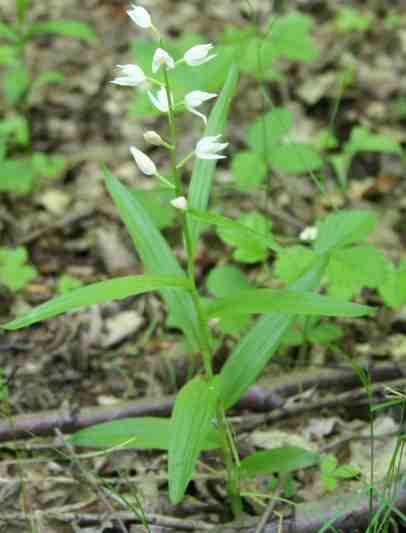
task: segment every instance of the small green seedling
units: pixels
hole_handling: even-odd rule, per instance
[[[26,249],[24,247],[12,248],[1,247],[0,250],[0,285],[4,285],[13,292],[17,292],[25,288],[28,283],[37,277],[38,274],[35,268],[27,264],[28,256]]]
[[[358,468],[351,465],[344,465],[338,466],[337,458],[333,455],[322,456],[320,463],[321,475],[321,479],[326,490],[331,491],[335,490],[339,480],[348,480],[358,478],[362,472]]]

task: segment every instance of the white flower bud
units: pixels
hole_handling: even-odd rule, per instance
[[[227,156],[217,154],[228,146],[228,143],[220,143],[216,142],[222,135],[218,135],[216,136],[210,136],[204,137],[200,140],[198,142],[195,149],[195,154],[197,158],[202,159],[210,160],[219,159],[225,158]]]
[[[132,4],[131,9],[126,11],[127,13],[134,23],[138,26],[145,29],[152,27],[151,17],[147,10],[143,7]]]
[[[207,124],[207,120],[206,116],[202,113],[198,112],[195,108],[199,106],[206,101],[216,97],[218,95],[214,93],[209,93],[202,91],[196,90],[198,91],[193,91],[189,93],[185,96],[185,105],[188,110],[193,113],[202,118],[205,124]]]
[[[187,205],[187,201],[185,197],[184,196],[180,196],[170,201],[171,205],[177,209],[182,210],[186,210],[188,206]]]
[[[117,65],[123,75],[116,78],[110,82],[118,85],[129,86],[139,86],[147,79],[142,69],[138,65],[132,64],[127,64],[125,65]]]
[[[197,66],[205,63],[209,61],[214,58],[217,54],[208,55],[213,46],[212,44],[206,44],[202,45],[197,45],[189,49],[184,55],[184,61],[190,66]]]
[[[312,241],[316,240],[318,233],[318,228],[315,226],[308,226],[301,232],[299,236],[300,240],[305,241]]]
[[[152,71],[154,74],[157,73],[161,66],[165,65],[169,69],[173,69],[175,66],[175,61],[166,51],[161,48],[157,48],[154,54],[152,64]]]
[[[145,141],[149,144],[156,146],[163,146],[166,144],[163,140],[162,137],[156,132],[151,130],[146,132],[145,132],[143,136]]]
[[[153,161],[144,153],[133,146],[129,148],[132,155],[133,156],[138,167],[144,174],[149,175],[157,175],[157,169]]]

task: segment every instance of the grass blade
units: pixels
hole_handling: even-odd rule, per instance
[[[278,348],[282,338],[293,324],[296,317],[277,313],[271,313],[261,318],[255,325],[240,341],[223,367],[220,374],[221,384],[221,398],[226,408],[231,407],[246,391],[256,380],[259,375]],[[327,257],[322,257],[313,267],[310,271],[305,274],[290,287],[293,289],[303,291],[310,291],[315,289],[319,284],[327,264]]]
[[[206,160],[196,159],[189,189],[188,196],[189,205],[194,208],[205,211],[207,207],[213,178],[216,166],[216,160]],[[208,124],[204,136],[218,135],[223,133],[226,123],[228,113],[232,99],[237,87],[238,77],[238,69],[236,65],[231,65],[228,76],[220,95],[209,117]],[[201,222],[197,220],[188,220],[192,245],[195,250],[202,226]]]
[[[190,288],[190,283],[188,278],[180,276],[153,276],[145,275],[143,276],[127,276],[99,282],[71,291],[59,297],[53,299],[35,308],[23,316],[5,324],[1,327],[8,330],[15,330],[52,317],[56,316],[65,312],[96,304],[118,299],[151,291],[159,290],[167,287],[176,288],[176,290]]]
[[[185,493],[188,484],[193,474],[197,460],[212,427],[212,421],[216,414],[218,398],[218,380],[216,379],[210,382],[199,376],[187,383],[180,391],[176,399],[171,421],[171,433],[168,458],[169,494],[171,502],[175,504],[181,501]]]
[[[132,238],[134,244],[148,272],[169,275],[184,275],[183,271],[163,236],[154,224],[140,201],[106,169],[106,185]],[[186,292],[165,289],[161,291],[163,297],[174,321],[186,335],[192,347],[196,350],[199,345],[200,332],[194,306],[190,295]]]

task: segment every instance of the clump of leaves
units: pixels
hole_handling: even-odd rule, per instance
[[[321,479],[326,490],[331,491],[335,490],[339,480],[350,480],[359,477],[361,473],[358,468],[348,464],[338,466],[337,458],[333,455],[326,455],[321,458],[320,464],[321,474]]]

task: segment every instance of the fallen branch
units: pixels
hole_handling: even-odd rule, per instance
[[[112,406],[98,406],[75,409],[64,408],[14,416],[0,421],[0,442],[10,440],[40,436],[52,435],[57,428],[64,433],[71,433],[83,428],[99,423],[128,417],[147,416],[168,416],[173,408],[174,396],[167,396],[159,399],[145,399],[122,403]],[[236,406],[239,409],[261,412],[267,412],[283,407],[286,398],[315,386],[320,390],[338,387],[343,390],[360,384],[359,379],[352,369],[343,369],[331,370],[315,373],[291,373],[285,381],[269,387],[259,386],[252,387]],[[372,381],[379,382],[396,379],[406,375],[406,369],[393,365],[377,366],[371,370]]]

